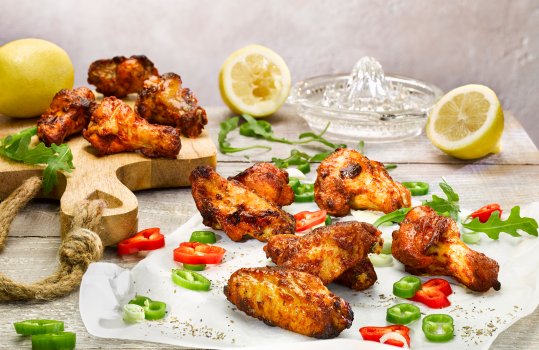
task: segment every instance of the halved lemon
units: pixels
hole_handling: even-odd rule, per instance
[[[283,59],[276,53],[270,49],[259,45],[249,45],[232,53],[222,65],[219,76],[219,87],[222,98],[229,108],[236,113],[246,113],[256,117],[261,117],[269,115],[277,111],[287,98],[291,87],[291,79],[289,70]]]
[[[504,127],[504,116],[502,108],[495,92],[486,86],[472,84],[459,87],[449,92],[440,99],[433,108],[429,116],[426,128],[426,135],[434,145],[447,154],[462,159],[474,159],[482,157],[490,153],[498,153],[501,149],[500,142]]]

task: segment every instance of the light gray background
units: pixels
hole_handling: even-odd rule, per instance
[[[233,51],[248,44],[257,43],[270,47],[282,55],[290,68],[293,81],[326,73],[350,71],[355,61],[366,54],[379,59],[387,72],[411,76],[436,84],[446,91],[468,83],[481,83],[493,88],[501,99],[504,109],[513,111],[535,142],[539,145],[538,98],[539,76],[539,1],[528,0],[506,1],[485,0],[471,1],[426,0],[364,1],[283,0],[275,1],[236,0],[232,1],[187,0],[126,1],[110,0],[77,1],[63,0],[0,0],[0,44],[23,37],[39,37],[55,42],[68,52],[75,66],[77,85],[86,85],[86,69],[92,61],[117,55],[146,54],[162,72],[173,71],[181,75],[186,86],[194,90],[202,105],[221,105],[217,83],[219,68],[227,56]]]

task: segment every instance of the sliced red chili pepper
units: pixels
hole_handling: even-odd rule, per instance
[[[142,231],[133,236],[118,243],[118,254],[121,255],[137,253],[138,251],[149,250],[153,250],[158,249],[164,247],[165,243],[164,235],[160,233],[160,228],[150,228]]]
[[[369,326],[360,328],[359,331],[365,341],[372,341],[379,342],[383,335],[387,333],[394,332],[401,334],[406,340],[409,347],[410,345],[410,338],[409,334],[410,330],[409,328],[403,325],[391,325],[393,326],[379,327]],[[396,340],[390,339],[385,342],[385,344],[401,347],[405,347],[403,342]]]
[[[174,260],[186,264],[217,264],[221,262],[226,251],[225,249],[217,246],[196,242],[182,242],[178,248],[174,249]]]
[[[431,279],[423,284],[420,290],[416,292],[415,296],[409,299],[415,301],[420,302],[431,308],[437,309],[446,307],[451,305],[450,300],[446,297],[452,294],[452,289],[450,285],[446,280],[442,279]]]
[[[324,222],[326,220],[327,210],[320,210],[313,212],[305,211],[295,214],[294,217],[296,221],[296,232],[300,232],[319,224]]]
[[[499,204],[495,203],[493,203],[482,207],[471,214],[470,213],[470,217],[474,218],[478,218],[481,223],[484,223],[488,221],[493,212],[498,211],[500,217],[502,214],[502,210]]]

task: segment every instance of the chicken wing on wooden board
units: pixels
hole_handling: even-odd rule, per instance
[[[382,163],[370,160],[359,152],[351,149],[338,149],[321,163],[317,170],[317,177],[315,183],[315,200],[319,207],[326,210],[332,216],[344,216],[350,213],[350,209],[368,209],[381,211],[388,213],[403,207],[410,207],[411,203],[410,191],[401,184],[393,180],[384,167]]]
[[[272,260],[275,264],[312,274],[320,278],[325,285],[331,283],[347,270],[353,267],[366,258],[368,253],[381,251],[383,243],[380,231],[368,223],[350,221],[317,228],[305,236],[283,235],[271,237],[264,249],[266,256]]]
[[[287,172],[277,167],[270,163],[258,163],[247,169],[235,176],[228,179],[231,180],[236,180],[262,197],[272,204],[280,207],[288,205],[294,202],[294,193],[292,189],[288,184],[289,179]]]
[[[145,81],[143,87],[138,96],[135,107],[140,116],[146,119],[151,123],[173,126],[180,129],[182,135],[189,137],[196,137],[200,135],[204,126],[208,121],[206,111],[198,105],[198,101],[194,94],[187,88],[182,88],[182,80],[177,74],[171,73],[167,73],[161,76],[153,76]]]
[[[90,65],[88,72],[88,83],[96,86],[96,90],[106,96],[114,96],[120,98],[127,96],[128,94],[137,92],[142,89],[144,81],[153,75],[158,75],[158,72],[153,63],[145,55],[133,55],[130,57],[118,56],[108,59],[97,60]]]
[[[122,101],[114,97],[106,97],[92,115],[90,123],[83,133],[84,138],[90,142],[100,155],[104,155],[122,152],[127,152],[139,150],[145,155],[149,157],[157,157],[176,158],[181,148],[181,141],[179,132],[173,127],[149,124],[145,119],[141,118],[126,104]]]
[[[72,90],[62,89],[54,97],[48,109],[41,116],[37,123],[37,132],[39,139],[49,146],[53,144],[59,145],[63,143],[66,137],[79,133],[88,125],[93,110],[97,107],[94,94],[88,88],[80,87]]]
[[[190,175],[190,179],[194,201],[202,216],[204,225],[217,229],[221,229],[234,241],[240,241],[245,236],[250,236],[260,241],[265,241],[274,235],[287,234],[295,234],[295,220],[292,216],[266,200],[237,181],[224,179],[209,166],[198,166]]]
[[[310,274],[290,269],[278,267],[262,267],[260,268],[243,268],[233,273],[224,289],[224,293],[229,301],[235,305],[240,310],[251,316],[256,318],[271,326],[276,326],[311,337],[327,339],[336,337],[345,329],[349,328],[352,324],[353,318],[353,312],[349,304],[343,299],[330,292],[317,277]]]
[[[367,289],[371,287],[377,280],[377,276],[376,272],[372,263],[367,256],[358,263],[349,269],[343,272],[335,281],[337,283],[345,286],[357,291],[362,291]]]
[[[406,216],[399,229],[393,232],[392,253],[395,258],[405,265],[406,271],[415,274],[444,275],[453,277],[473,291],[484,292],[492,288],[496,290],[500,290],[500,283],[498,279],[499,266],[497,262],[481,253],[474,251],[461,241],[457,225],[454,220],[437,214],[433,209],[427,206],[419,206],[411,210]]]

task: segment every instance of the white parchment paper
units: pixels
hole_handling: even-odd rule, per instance
[[[84,276],[80,290],[79,306],[82,319],[89,333],[99,337],[150,341],[197,348],[214,348],[251,347],[289,349],[323,349],[330,348],[378,349],[394,349],[394,347],[362,341],[358,329],[364,326],[385,326],[386,309],[405,300],[392,296],[392,284],[405,275],[402,265],[395,260],[392,267],[376,268],[378,282],[366,292],[357,292],[335,284],[329,285],[329,289],[349,302],[353,306],[354,320],[351,328],[342,332],[338,338],[330,340],[317,340],[275,327],[271,327],[237,310],[224,296],[223,287],[231,274],[239,268],[272,265],[262,250],[264,244],[253,239],[238,243],[232,242],[222,231],[216,231],[219,245],[227,250],[223,264],[209,267],[201,273],[212,281],[212,289],[208,292],[195,292],[176,286],[171,280],[171,270],[181,265],[173,261],[173,251],[182,241],[188,241],[193,230],[209,229],[202,225],[201,217],[197,214],[173,233],[166,236],[166,247],[148,254],[131,271],[109,263],[93,263]],[[499,279],[503,288],[498,292],[491,290],[484,294],[470,292],[450,279],[454,292],[450,297],[451,306],[441,310],[432,310],[417,303],[424,315],[441,312],[451,314],[455,322],[455,338],[449,344],[429,343],[423,335],[420,320],[410,324],[412,349],[488,349],[498,334],[519,319],[533,312],[539,303],[539,239],[524,234],[519,239],[503,233],[499,241],[493,241],[484,236],[479,244],[470,246],[496,260],[500,266]],[[136,293],[168,303],[168,314],[163,320],[129,324],[123,322],[121,309]],[[522,207],[522,215],[539,219],[539,201]],[[305,210],[317,210],[316,204],[294,204],[284,209],[293,214]],[[383,227],[384,237],[389,237],[394,227]],[[340,221],[356,220],[351,215]]]

